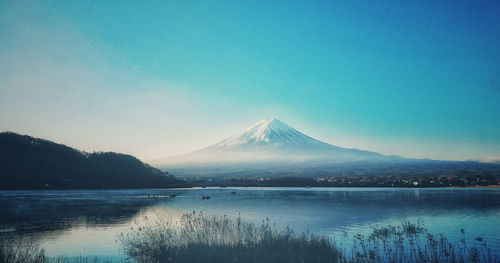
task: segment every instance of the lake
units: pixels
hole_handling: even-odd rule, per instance
[[[367,234],[373,226],[401,223],[404,219],[414,222],[421,221],[430,232],[443,234],[456,243],[462,236],[460,230],[464,228],[467,241],[473,242],[475,237],[483,237],[496,255],[500,254],[500,188],[477,188],[403,189],[369,188],[228,188],[163,189],[143,190],[69,190],[47,191],[0,191],[0,235],[10,238],[32,237],[36,239],[46,251],[47,256],[96,256],[112,261],[119,261],[124,258],[116,239],[117,235],[128,231],[148,218],[166,217],[176,220],[183,214],[195,211],[209,214],[213,213],[233,217],[239,216],[245,221],[258,222],[268,219],[280,226],[289,226],[299,232],[306,231],[328,235],[338,238],[343,232]],[[202,196],[210,196],[211,200],[202,200]]]

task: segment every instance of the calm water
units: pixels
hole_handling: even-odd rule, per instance
[[[70,256],[96,256],[117,261],[123,258],[116,236],[120,233],[128,231],[145,217],[170,217],[174,220],[184,213],[198,211],[235,216],[240,215],[244,220],[257,222],[267,219],[279,225],[292,227],[299,231],[310,231],[339,237],[344,230],[353,233],[368,233],[371,226],[386,224],[397,224],[404,220],[416,221],[420,219],[431,232],[442,233],[457,242],[461,236],[460,229],[465,228],[467,238],[471,240],[478,236],[485,238],[495,254],[500,255],[500,189],[401,189],[331,188],[208,188],[203,189],[150,190],[104,190],[90,191],[86,190],[64,191],[0,191],[0,235],[16,238],[29,236],[38,240],[49,256],[65,255]],[[202,195],[212,196],[211,200],[201,200]],[[177,198],[170,198],[169,194],[176,194]],[[158,198],[148,198],[148,196],[158,196]]]

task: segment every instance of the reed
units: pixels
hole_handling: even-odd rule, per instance
[[[36,242],[31,239],[23,239],[11,240],[0,236],[0,263],[44,263],[45,259],[44,250],[40,248]]]
[[[306,263],[339,262],[341,255],[329,239],[322,236],[311,234],[297,234],[289,228],[280,229],[273,225],[267,220],[258,225],[244,222],[240,219],[232,220],[225,216],[221,217],[192,212],[194,213],[182,215],[181,221],[176,223],[166,220],[159,220],[145,226],[140,227],[129,233],[121,235],[119,239],[127,255],[139,262],[217,262],[221,263],[230,262],[239,262],[280,263],[286,262],[297,263]]]
[[[33,239],[26,238],[16,239],[8,238],[0,236],[0,263],[105,263],[109,261],[102,260],[97,257],[86,257],[82,256],[74,257],[67,257],[63,256],[57,257],[47,257],[44,250],[39,247],[38,242]]]
[[[428,263],[500,263],[498,255],[493,255],[485,240],[480,237],[475,237],[470,240],[466,240],[465,230],[460,230],[462,237],[458,242],[451,242],[444,235],[430,233],[421,222],[412,223],[407,221],[395,226],[391,225],[374,227],[369,235],[343,233],[343,242],[338,242],[325,236],[308,233],[298,234],[289,228],[280,228],[266,220],[258,224],[246,223],[239,218],[233,219],[226,216],[207,215],[193,212],[182,216],[179,221],[173,221],[160,217],[154,220],[145,219],[145,224],[135,227],[130,231],[119,235],[118,240],[121,244],[125,253],[130,258],[125,262],[150,263],[186,263],[190,262],[205,263],[211,262],[224,263],[334,263],[338,262],[347,263],[415,263],[419,262]],[[0,263],[95,263],[108,261],[94,257],[78,257],[74,258],[62,257],[46,257],[43,250],[31,239],[8,240],[0,236]]]
[[[244,262],[248,263],[301,262],[333,262],[378,263],[392,262],[415,263],[451,263],[480,262],[491,263],[500,262],[497,256],[492,255],[491,250],[483,239],[478,237],[471,242],[465,242],[465,231],[462,229],[463,239],[457,243],[450,242],[444,235],[429,233],[421,222],[413,223],[405,221],[396,226],[384,226],[374,227],[369,235],[353,234],[344,233],[344,242],[340,243],[327,237],[308,233],[297,234],[289,228],[280,228],[266,220],[258,224],[245,223],[240,218],[232,219],[225,216],[208,215],[195,212],[183,215],[179,223],[161,219],[150,222],[125,234],[121,234],[118,239],[128,256],[140,263],[152,263],[175,262],[179,263],[196,262]]]
[[[446,237],[441,234],[432,234],[423,226],[421,222],[413,223],[406,221],[396,226],[384,226],[371,229],[372,233],[366,236],[358,234],[354,235],[350,252],[345,258],[346,262],[373,263],[383,262],[426,263],[453,263],[470,262],[475,263],[482,262],[491,263],[500,261],[497,256],[492,255],[491,250],[483,239],[479,237],[474,238],[473,242],[469,243],[466,242],[465,231],[461,229],[462,237],[459,242],[450,242]]]

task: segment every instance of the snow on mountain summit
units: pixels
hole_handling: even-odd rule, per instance
[[[320,141],[308,136],[279,120],[272,118],[258,121],[258,122],[237,134],[224,140],[212,145],[190,153],[174,157],[162,159],[157,162],[161,165],[176,165],[180,166],[184,165],[234,163],[250,163],[254,164],[259,163],[292,163],[310,161],[321,162],[351,162],[370,159],[372,160],[386,157],[377,153],[362,150],[343,148]]]
[[[279,120],[274,118],[261,120],[245,130],[235,135],[212,146],[213,148],[235,147],[235,146],[251,144],[258,145],[269,145],[276,144],[274,145],[294,144],[298,145],[303,144],[316,144],[320,142],[302,133]]]

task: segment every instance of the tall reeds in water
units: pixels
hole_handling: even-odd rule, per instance
[[[373,227],[371,234],[366,236],[359,234],[350,236],[346,233],[345,242],[339,244],[326,237],[308,233],[297,234],[289,228],[278,228],[267,220],[259,224],[244,223],[240,218],[232,219],[225,216],[206,215],[194,212],[182,216],[180,222],[173,223],[167,220],[158,220],[137,228],[128,233],[120,235],[119,239],[127,255],[138,262],[175,262],[179,263],[196,262],[218,262],[273,263],[342,262],[371,263],[394,262],[413,263],[422,262],[426,263],[499,262],[498,257],[494,256],[481,238],[476,238],[473,244],[466,244],[465,237],[458,243],[450,242],[446,237],[429,233],[419,222],[415,224],[404,222],[398,226]]]
[[[397,226],[386,226],[373,228],[371,234],[367,236],[357,234],[353,236],[353,244],[350,253],[343,258],[349,262],[397,262],[412,263],[427,262],[431,263],[480,262],[499,262],[498,256],[492,255],[491,249],[487,247],[486,243],[481,237],[476,237],[471,245],[466,243],[464,229],[461,230],[462,236],[460,242],[450,242],[446,237],[441,234],[432,234],[418,222],[414,224],[406,221]]]
[[[295,263],[306,263],[339,262],[340,254],[333,244],[328,238],[312,234],[297,234],[289,228],[280,229],[266,221],[258,225],[244,222],[240,219],[232,220],[225,216],[205,215],[201,213],[184,214],[178,224],[165,220],[160,220],[143,227],[140,227],[129,233],[121,235],[119,239],[123,246],[127,255],[139,262],[205,262],[232,263],[237,262],[282,263],[286,262]]]
[[[0,263],[104,263],[109,261],[103,261],[96,257],[84,257],[82,256],[69,258],[64,256],[56,257],[47,257],[44,250],[40,248],[37,241],[29,238],[14,239],[3,236],[0,236]]]
[[[151,263],[171,262],[176,263],[206,263],[210,262],[225,263],[307,263],[342,262],[365,263],[418,263],[453,263],[500,262],[498,255],[493,255],[484,240],[479,237],[466,241],[464,229],[460,241],[452,242],[442,235],[429,233],[420,222],[415,223],[404,222],[400,225],[376,227],[367,235],[345,233],[343,242],[337,242],[324,236],[307,233],[297,234],[289,228],[280,228],[266,220],[259,224],[245,223],[240,218],[232,219],[225,216],[206,215],[201,213],[184,214],[179,222],[175,222],[163,219],[149,220],[145,224],[119,236],[118,241],[122,244],[124,252],[131,258],[126,262]],[[95,257],[80,257],[74,258],[60,257],[54,258],[46,257],[43,250],[33,240],[23,239],[13,241],[0,237],[0,263],[75,263],[108,262]]]
[[[45,262],[44,250],[40,248],[37,243],[30,239],[9,240],[3,237],[0,237],[0,263],[41,263]]]

